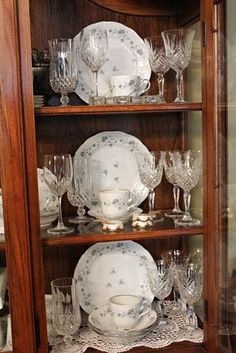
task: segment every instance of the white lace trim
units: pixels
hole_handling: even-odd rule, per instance
[[[200,336],[197,338],[193,337],[186,326],[186,313],[180,310],[172,311],[173,302],[166,302],[165,306],[166,308],[166,312],[169,318],[174,325],[174,328],[169,331],[162,332],[158,331],[158,327],[154,328],[148,335],[137,341],[121,344],[96,333],[93,330],[86,326],[80,328],[78,335],[70,346],[66,346],[63,343],[53,346],[52,353],[73,353],[84,353],[88,348],[92,348],[109,353],[116,353],[125,352],[135,347],[143,346],[150,348],[162,348],[175,342],[188,341],[199,343],[203,342],[203,331],[199,329]],[[156,309],[156,302],[154,305],[154,309]]]

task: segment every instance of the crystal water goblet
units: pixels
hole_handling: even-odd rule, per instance
[[[148,269],[148,273],[149,281],[150,288],[154,296],[159,299],[160,311],[160,316],[158,324],[158,329],[161,331],[170,330],[174,327],[170,320],[166,317],[164,307],[164,299],[170,295],[172,289],[173,283],[173,279],[170,268],[165,262],[164,260],[159,260],[155,262],[157,267],[156,269]]]
[[[155,35],[157,36],[150,36],[145,38],[144,41],[145,43],[147,48],[149,61],[152,72],[156,74],[157,75],[158,89],[158,93],[157,97],[158,99],[158,103],[165,103],[164,94],[164,90],[165,80],[164,76],[169,69],[170,69],[169,62],[169,61],[166,56],[165,51],[163,40],[161,36],[159,35]]]
[[[173,185],[174,208],[170,212],[166,212],[165,215],[167,217],[174,218],[181,217],[183,216],[183,212],[180,208],[179,203],[180,189],[176,181],[174,169],[172,154],[168,151],[165,152],[164,167],[164,171],[167,181]]]
[[[57,226],[52,228],[47,229],[47,232],[53,234],[65,234],[70,233],[74,231],[74,227],[66,227],[63,222],[62,213],[62,207],[61,203],[63,194],[67,191],[72,180],[73,174],[72,160],[70,154],[61,154],[59,155],[45,155],[44,158],[44,169],[43,167],[45,181],[52,193],[58,197],[58,205],[59,209],[58,220]]]
[[[85,198],[82,194],[78,187],[76,187],[74,178],[73,178],[71,183],[68,188],[67,193],[67,197],[71,205],[77,207],[77,214],[75,218],[69,219],[69,222],[72,223],[78,224],[82,223],[86,223],[88,222],[90,218],[86,216],[85,203]]]
[[[53,39],[48,41],[49,45],[50,57],[49,78],[50,84],[54,92],[61,93],[60,101],[62,105],[68,105],[69,101],[68,93],[74,92],[77,84],[77,67],[76,52],[74,48],[74,43],[72,39],[63,39]]]
[[[165,31],[161,33],[163,38],[167,59],[168,57],[170,67],[176,72],[177,88],[177,94],[176,98],[174,102],[181,103],[185,102],[184,95],[184,90],[183,71],[189,64],[191,59],[192,47],[193,40],[195,32],[193,29],[186,29],[180,28],[182,29],[177,29]]]
[[[183,250],[177,249],[173,249],[175,250],[168,250],[161,253],[161,256],[164,261],[169,265],[172,273],[173,281],[173,289],[174,303],[173,310],[179,310],[181,309],[181,305],[179,302],[180,295],[178,287],[177,278],[177,272],[180,270],[185,269],[188,264],[190,258],[190,254],[187,252]]]
[[[203,286],[203,272],[202,268],[199,264],[189,263],[186,267],[181,270],[177,271],[177,278],[178,286],[180,293],[181,297],[186,301],[188,305],[187,314],[188,319],[187,330],[189,335],[194,338],[202,337],[202,331],[198,327],[197,320],[196,316],[194,312],[194,304],[201,298]]]
[[[52,322],[54,328],[58,334],[64,336],[63,341],[68,345],[72,342],[73,336],[78,330],[80,326],[81,322],[81,316],[78,295],[76,291],[76,281],[74,278],[66,277],[64,278],[58,278],[52,281],[51,285],[53,308]]]
[[[94,96],[95,98],[99,96],[98,89],[98,73],[106,61],[108,49],[108,40],[107,31],[102,28],[97,27],[90,30],[86,29],[81,31],[80,38],[80,49],[81,57],[83,61],[89,68],[92,72],[94,76]]]
[[[186,226],[191,226],[200,224],[200,220],[192,218],[190,212],[191,190],[197,185],[201,171],[202,155],[200,151],[196,151],[196,152],[188,150],[189,151],[175,152],[171,153],[173,159],[174,171],[177,184],[183,189],[184,193],[184,202],[185,212],[183,217],[175,220],[175,225]]]
[[[165,156],[164,152],[150,151],[149,158],[145,155],[141,154],[137,154],[136,156],[138,164],[139,174],[141,182],[149,189],[148,199],[149,209],[149,214],[155,219],[163,220],[163,218],[160,214],[160,212],[155,211],[155,188],[160,184],[163,174],[163,165]]]

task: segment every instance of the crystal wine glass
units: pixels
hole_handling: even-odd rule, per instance
[[[188,314],[188,321],[187,330],[191,337],[196,338],[201,337],[202,331],[198,328],[196,314],[195,316],[193,304],[197,302],[201,297],[203,285],[203,274],[202,267],[197,264],[189,263],[188,266],[177,272],[177,276],[178,286],[180,293],[181,297],[188,303],[187,316]]]
[[[161,253],[161,256],[164,261],[169,265],[172,273],[173,279],[173,287],[174,303],[173,310],[180,310],[181,306],[179,302],[179,297],[180,297],[177,280],[177,271],[187,267],[190,258],[190,254],[183,250],[175,249],[173,250],[168,250]]]
[[[61,93],[60,101],[62,105],[68,105],[69,101],[68,93],[72,92],[75,90],[77,82],[77,68],[76,51],[74,50],[73,41],[72,39],[53,39],[49,41],[50,59],[50,63],[49,74],[50,84],[54,92]]]
[[[174,164],[174,171],[177,184],[183,189],[184,193],[184,202],[185,212],[183,217],[175,219],[175,224],[181,226],[190,225],[196,225],[200,224],[200,220],[192,218],[190,211],[191,190],[197,185],[201,171],[202,156],[200,151],[195,152],[188,150],[189,151],[177,152],[171,152]]]
[[[56,234],[65,234],[73,232],[74,228],[70,227],[66,227],[63,222],[62,214],[62,210],[61,203],[63,194],[67,191],[72,180],[73,174],[72,160],[70,154],[62,154],[58,155],[44,155],[44,178],[46,183],[53,194],[57,195],[58,199],[59,212],[58,219],[58,223],[56,227],[50,228],[46,231],[49,233]]]
[[[168,318],[166,318],[164,311],[164,300],[171,292],[173,284],[173,279],[170,268],[163,260],[158,260],[156,263],[157,269],[148,269],[149,282],[150,288],[154,296],[159,299],[160,305],[160,317],[158,325],[158,329],[162,331],[169,330],[173,329],[173,325]]]
[[[90,30],[86,29],[82,30],[80,36],[80,51],[82,59],[84,62],[90,69],[94,75],[94,84],[95,82],[94,96],[95,98],[99,96],[98,91],[98,72],[104,64],[106,60],[107,56],[108,46],[108,40],[107,31],[102,28],[97,27]]]
[[[164,87],[165,81],[164,77],[165,73],[169,70],[170,66],[169,65],[169,61],[166,56],[162,37],[159,35],[155,36],[146,37],[144,40],[145,43],[147,48],[149,61],[150,65],[151,68],[153,73],[157,74],[158,88],[158,102],[163,103],[165,103],[164,94]]]
[[[67,277],[55,279],[51,282],[51,286],[53,306],[53,315],[52,322],[54,328],[58,334],[64,336],[63,339],[66,344],[70,344],[72,342],[73,336],[78,330],[80,326],[81,322],[81,316],[78,295],[76,292],[76,281],[74,278]]]
[[[151,151],[148,159],[147,156],[142,154],[137,154],[136,158],[138,163],[139,173],[141,182],[149,189],[149,193],[148,197],[149,203],[149,213],[152,217],[158,219],[163,220],[155,209],[155,189],[160,183],[162,178],[163,172],[163,166],[165,154],[162,152]]]
[[[176,181],[174,170],[172,154],[168,151],[165,152],[164,167],[165,177],[169,183],[173,184],[173,186],[174,208],[170,212],[166,212],[164,216],[174,218],[178,217],[182,217],[184,212],[180,209],[179,205],[179,201],[180,189]]]
[[[185,102],[184,97],[184,88],[183,75],[183,71],[189,64],[191,59],[192,45],[195,32],[193,29],[175,29],[173,30],[164,31],[161,33],[163,38],[167,59],[168,57],[170,67],[176,72],[177,86],[177,96],[174,102],[180,103]]]

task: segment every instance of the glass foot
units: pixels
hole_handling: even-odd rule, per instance
[[[54,234],[61,235],[71,233],[75,230],[74,229],[73,227],[59,226],[61,227],[55,227],[47,229],[47,232],[50,234]]]
[[[198,339],[203,338],[203,331],[199,328],[197,327],[187,326],[187,330],[186,328],[185,333],[186,338]]]
[[[165,217],[174,218],[178,218],[183,217],[184,213],[183,211],[172,211],[174,210],[167,212],[163,215],[165,215]]]
[[[172,102],[177,103],[188,103],[182,98],[180,98],[178,97]]]
[[[157,327],[160,332],[173,330],[175,327],[175,326],[170,320],[166,319],[160,319],[160,321],[158,323]]]
[[[201,223],[201,221],[193,218],[183,219],[185,218],[178,218],[176,219],[175,220],[175,225],[178,226],[193,226],[200,225]]]
[[[76,224],[87,223],[91,221],[91,218],[86,216],[87,215],[80,215],[82,216],[77,216],[74,218],[67,220],[71,223]]]

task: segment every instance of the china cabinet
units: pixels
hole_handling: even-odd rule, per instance
[[[199,311],[199,325],[205,334],[201,343],[187,341],[175,342],[158,349],[142,346],[133,348],[132,352],[226,352],[236,352],[236,284],[235,227],[234,138],[236,131],[234,115],[235,107],[235,28],[233,15],[236,9],[233,0],[154,1],[92,0],[1,0],[0,5],[0,128],[1,135],[0,154],[0,176],[3,198],[5,240],[0,243],[0,266],[7,266],[13,346],[12,351],[22,353],[49,352],[45,303],[45,294],[50,294],[50,282],[57,277],[72,276],[81,255],[92,245],[98,242],[134,240],[149,251],[155,260],[163,250],[181,248],[190,250],[203,249],[204,287]],[[37,168],[43,168],[43,155],[55,153],[69,153],[73,155],[88,138],[102,131],[121,131],[135,136],[150,150],[164,151],[168,150],[201,149],[203,157],[202,177],[193,195],[193,211],[201,220],[201,225],[188,227],[175,227],[173,220],[167,218],[147,229],[135,229],[128,222],[122,232],[103,232],[99,225],[93,228],[78,228],[73,233],[62,236],[48,235],[46,230],[40,229],[40,218]],[[32,50],[44,52],[50,38],[75,37],[85,26],[100,21],[112,21],[119,22],[133,29],[141,38],[160,33],[164,30],[182,27],[189,27],[195,30],[192,59],[184,77],[187,103],[172,103],[176,95],[176,85],[174,71],[169,71],[166,77],[165,104],[136,104],[88,105],[74,93],[70,95],[71,105],[61,106],[57,95],[52,93],[47,82],[47,66],[43,68],[45,83],[41,93],[47,96],[47,103],[41,107],[34,107],[33,94],[41,88],[33,83]],[[172,187],[164,177],[157,189],[159,210],[172,209]],[[75,215],[75,210],[64,196],[63,201],[63,214],[67,217]],[[155,94],[157,87],[156,79],[151,75],[151,86],[148,94]],[[140,205],[145,211],[148,207],[147,200]],[[94,348],[87,348],[88,353],[98,351]]]

